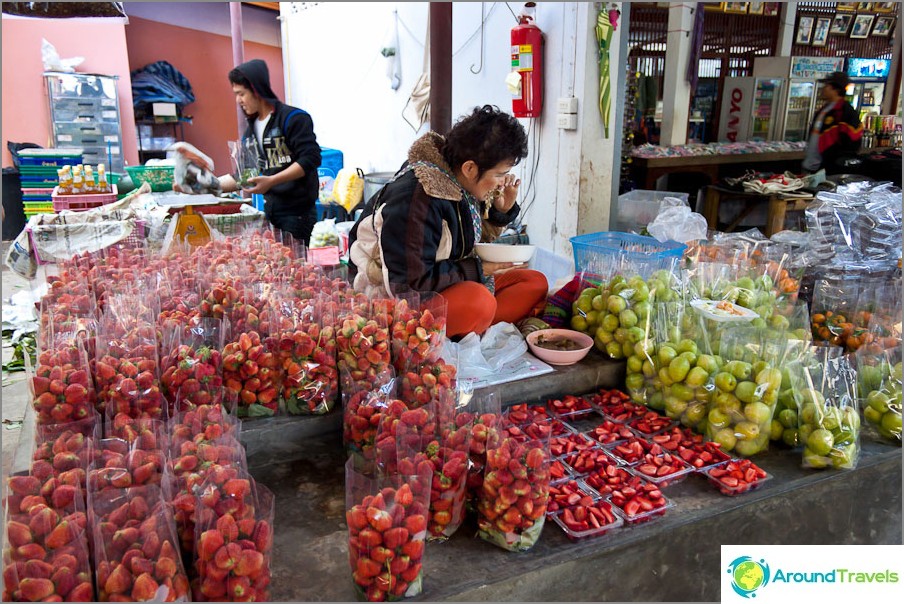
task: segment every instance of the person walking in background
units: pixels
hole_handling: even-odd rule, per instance
[[[848,76],[842,72],[834,72],[823,80],[822,95],[826,103],[817,113],[811,125],[810,136],[802,166],[807,172],[814,173],[824,168],[829,175],[847,172],[843,161],[856,157],[861,144],[863,129],[858,113],[845,98],[845,91],[850,82]]]
[[[437,292],[447,301],[447,334],[450,338],[472,333],[483,334],[493,323],[504,322],[514,323],[525,318],[547,297],[548,283],[544,273],[508,264],[483,261],[474,253],[476,242],[491,241],[521,212],[516,202],[520,181],[509,171],[527,155],[527,137],[523,127],[514,117],[486,104],[459,120],[445,137],[430,131],[414,142],[401,169],[368,203],[350,233],[349,274],[355,290],[394,295],[409,292]]]
[[[247,180],[253,187],[243,189],[248,193],[263,195],[265,200],[264,210],[267,218],[273,226],[292,235],[295,239],[308,245],[313,228],[317,220],[316,203],[319,196],[319,181],[317,169],[321,164],[321,150],[316,138],[311,116],[303,110],[282,103],[271,89],[267,64],[263,60],[255,59],[237,66],[227,74],[237,103],[248,118],[248,126],[242,140],[252,139],[257,146],[262,159],[261,174]],[[232,174],[219,177],[223,191],[229,192],[238,190],[239,186]]]

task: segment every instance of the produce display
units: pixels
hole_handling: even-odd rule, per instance
[[[275,503],[270,492],[251,478],[239,438],[242,422],[282,415],[329,415],[341,404],[343,442],[349,457],[345,470],[350,579],[360,599],[378,601],[420,596],[428,584],[422,567],[427,542],[448,540],[473,516],[480,539],[510,552],[533,549],[548,520],[574,541],[604,536],[660,517],[679,502],[672,486],[697,474],[725,496],[737,496],[758,488],[773,477],[750,459],[774,446],[800,450],[803,468],[855,468],[860,454],[860,414],[879,439],[901,443],[900,297],[863,278],[852,301],[832,299],[840,284],[830,277],[817,282],[812,306],[798,299],[803,271],[792,265],[787,246],[745,235],[726,236],[693,246],[671,271],[625,262],[606,275],[583,274],[572,308],[571,327],[593,337],[597,353],[626,363],[624,389],[560,393],[543,401],[502,404],[495,389],[473,392],[446,351],[446,309],[443,297],[429,294],[371,298],[352,290],[343,276],[307,264],[292,243],[279,242],[273,231],[259,230],[159,258],[123,245],[61,263],[41,303],[39,352],[27,379],[37,425],[30,473],[8,480],[4,588],[5,600],[177,600],[262,601],[270,598]],[[870,241],[861,228],[865,248],[879,249],[891,235],[883,231]],[[553,350],[569,350],[569,341],[539,343]],[[818,215],[823,234],[834,226]]]

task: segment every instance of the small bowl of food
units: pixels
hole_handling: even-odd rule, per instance
[[[523,264],[528,262],[533,257],[535,249],[535,245],[523,244],[507,244],[485,243],[476,243],[475,250],[478,256],[483,260],[489,262],[499,262],[497,263],[510,262],[516,264]]]
[[[572,365],[585,357],[593,346],[593,338],[586,334],[575,330],[550,328],[539,330],[529,334],[526,339],[531,352],[541,360],[552,365]]]

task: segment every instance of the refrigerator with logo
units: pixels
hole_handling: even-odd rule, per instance
[[[779,102],[780,110],[774,140],[800,142],[809,139],[809,128],[815,114],[823,104],[821,93],[822,84],[818,81],[834,71],[842,71],[845,59],[838,57],[795,57],[757,57],[754,62],[754,75],[761,77],[777,77],[783,79],[783,88]]]
[[[780,104],[784,80],[777,77],[739,77],[725,79],[722,96],[718,138],[719,142],[732,142],[773,140],[777,133],[776,129],[780,115]]]
[[[847,97],[853,107],[859,111],[862,121],[866,114],[882,114],[881,109],[886,82],[889,73],[891,61],[887,59],[865,58],[847,58],[846,72],[853,84],[849,87]]]

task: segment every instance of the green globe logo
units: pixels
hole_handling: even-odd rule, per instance
[[[748,556],[741,556],[733,561],[729,566],[727,572],[732,578],[732,588],[739,595],[745,598],[751,598],[756,597],[755,591],[768,584],[770,577],[770,570],[768,564],[764,560],[756,561]]]

